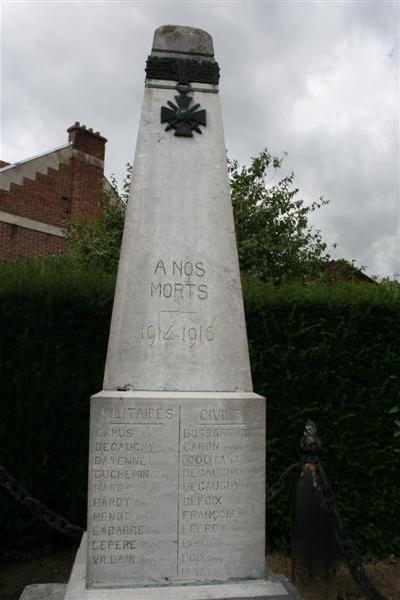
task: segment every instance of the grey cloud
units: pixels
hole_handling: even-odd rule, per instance
[[[315,215],[314,221],[330,241],[339,241],[338,255],[369,265],[368,272],[384,275],[400,271],[398,220],[398,145],[396,125],[398,102],[395,95],[397,66],[395,62],[396,33],[395,4],[383,2],[316,3],[309,2],[166,2],[6,4],[3,10],[2,77],[2,158],[13,162],[66,142],[66,126],[78,119],[108,137],[106,170],[123,176],[125,162],[132,160],[143,93],[144,64],[151,47],[153,30],[159,25],[168,23],[198,26],[213,34],[216,56],[222,70],[221,93],[227,147],[230,155],[245,163],[266,146],[274,153],[290,152],[283,172],[295,171],[302,197],[309,201],[323,195],[331,199],[331,204]]]

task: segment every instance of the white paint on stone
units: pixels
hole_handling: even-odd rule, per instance
[[[60,227],[52,225],[11,213],[4,211],[0,210],[0,222],[7,223],[13,225],[17,225],[21,227],[61,237],[65,236],[64,230]]]
[[[23,185],[25,177],[33,181],[38,173],[47,175],[49,167],[58,171],[62,163],[68,163],[74,157],[83,162],[103,168],[105,162],[100,159],[73,148],[73,143],[68,143],[62,146],[33,157],[27,159],[7,166],[0,169],[0,189],[7,191],[11,191],[11,184]]]
[[[0,188],[6,191],[10,191],[12,183],[19,185],[23,184],[24,178],[35,179],[37,173],[47,175],[48,168],[58,169],[61,163],[66,163],[70,161],[73,153],[73,145],[69,143],[58,148],[5,167],[0,170]]]

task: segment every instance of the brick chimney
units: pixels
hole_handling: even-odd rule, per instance
[[[73,145],[74,152],[73,157],[73,167],[71,209],[70,214],[72,218],[83,218],[88,221],[94,218],[100,217],[102,213],[104,181],[104,162],[106,138],[102,137],[98,132],[93,132],[93,129],[87,129],[85,125],[75,122],[75,124],[68,128],[69,140]]]
[[[73,143],[74,149],[78,150],[104,161],[106,138],[102,137],[99,132],[94,132],[93,129],[87,129],[85,125],[80,125],[80,122],[75,122],[75,124],[68,128],[67,131],[69,135],[69,141]]]

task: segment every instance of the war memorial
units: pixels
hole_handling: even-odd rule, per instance
[[[126,217],[105,370],[103,389],[91,398],[87,534],[83,535],[64,600],[115,600],[290,599],[299,597],[287,580],[270,572],[265,563],[265,459],[266,417],[265,398],[253,393],[218,87],[220,69],[214,58],[212,37],[205,32],[191,27],[163,26],[155,31],[151,55],[147,59],[143,106],[134,162],[134,176]]]

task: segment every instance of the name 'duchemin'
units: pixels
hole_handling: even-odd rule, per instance
[[[181,300],[196,298],[200,300],[206,300],[208,297],[208,287],[204,280],[206,273],[205,267],[203,261],[177,260],[167,260],[159,259],[155,264],[153,270],[153,276],[157,277],[157,281],[151,281],[150,286],[150,297],[181,299]]]

